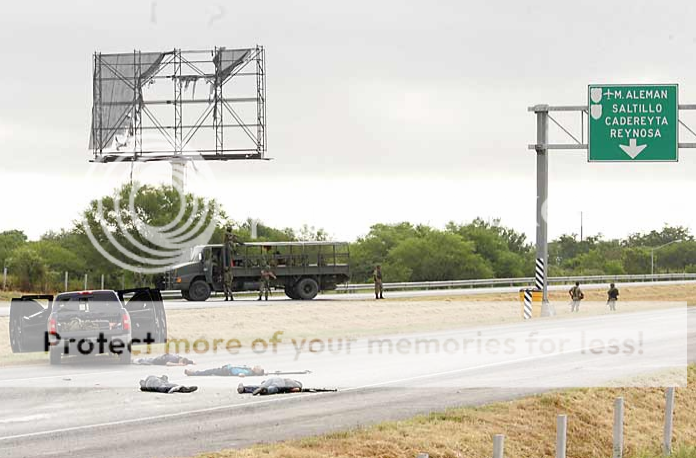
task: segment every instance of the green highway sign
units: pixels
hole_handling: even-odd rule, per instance
[[[678,84],[668,84],[666,85],[588,85],[589,122],[588,127],[588,161],[614,162],[625,161],[641,162],[678,161]]]

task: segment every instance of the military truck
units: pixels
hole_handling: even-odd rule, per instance
[[[349,253],[348,244],[344,242],[255,242],[234,245],[233,253],[227,253],[228,249],[223,245],[204,245],[192,247],[190,261],[173,266],[164,275],[159,286],[167,290],[180,290],[183,297],[191,301],[206,301],[212,292],[223,292],[223,277],[225,261],[231,258],[232,270],[234,278],[233,292],[258,290],[261,271],[265,266],[269,266],[277,278],[271,285],[276,288],[282,288],[289,298],[297,300],[311,300],[321,291],[336,289],[337,285],[349,281]]]

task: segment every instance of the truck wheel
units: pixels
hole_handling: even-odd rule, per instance
[[[299,300],[300,298],[297,293],[294,287],[292,286],[286,285],[284,289],[286,296],[294,300]]]
[[[181,293],[182,296],[185,300],[190,301],[191,301],[188,290],[182,290]]]
[[[295,288],[298,298],[302,300],[310,300],[316,297],[319,291],[319,285],[314,279],[310,278],[302,278],[298,283]]]
[[[188,291],[188,295],[191,301],[205,301],[209,298],[211,293],[211,289],[209,285],[205,281],[201,280],[195,280],[191,285]]]
[[[51,365],[60,365],[61,363],[61,359],[62,353],[61,349],[59,345],[55,345],[50,347],[49,354],[49,360]]]

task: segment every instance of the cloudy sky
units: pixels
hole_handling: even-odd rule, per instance
[[[2,211],[0,230],[20,228],[34,239],[47,230],[68,227],[88,202],[127,180],[129,166],[90,165],[87,145],[90,125],[92,52],[119,52],[265,45],[268,76],[268,152],[271,162],[208,163],[214,179],[191,180],[190,190],[218,199],[233,219],[258,218],[272,225],[297,227],[305,223],[326,229],[338,239],[355,239],[376,222],[412,221],[440,226],[449,221],[467,221],[475,217],[497,218],[535,238],[535,156],[526,146],[535,141],[535,118],[526,108],[537,103],[585,105],[587,83],[679,83],[681,103],[696,103],[694,2],[592,1],[373,1],[331,2],[326,1],[226,2],[220,0],[119,2],[67,1],[4,2],[0,19],[0,135]],[[579,232],[580,212],[584,212],[585,233],[616,237],[670,223],[696,228],[696,215],[686,197],[695,191],[696,151],[684,149],[677,164],[588,164],[585,151],[552,151],[550,161],[549,236]],[[142,180],[167,179],[167,170],[136,166],[135,176]],[[558,117],[579,136],[579,115]],[[551,127],[551,141],[565,141],[560,131]],[[696,115],[680,117],[696,130]],[[696,142],[685,129],[680,130],[681,141]]]

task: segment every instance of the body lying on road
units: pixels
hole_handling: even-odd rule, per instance
[[[265,375],[264,369],[259,366],[250,367],[246,366],[236,366],[231,364],[227,364],[220,367],[197,371],[188,369],[184,371],[187,376],[238,376],[242,377],[247,376],[261,376]]]
[[[151,375],[145,379],[140,381],[140,390],[146,392],[153,392],[170,394],[178,392],[181,393],[190,393],[197,390],[197,386],[184,386],[169,382],[168,378],[165,374],[159,377]]]
[[[177,354],[171,354],[167,353],[156,357],[146,358],[138,358],[133,360],[133,364],[142,365],[150,365],[173,366],[183,366],[196,364],[191,360],[181,356]]]
[[[259,385],[246,385],[239,383],[237,391],[241,394],[266,395],[305,392],[330,392],[337,391],[337,389],[317,388],[303,388],[302,383],[296,380],[285,378],[276,378],[278,377],[265,380]]]
[[[227,364],[220,367],[197,371],[190,369],[185,370],[185,374],[188,376],[236,376],[240,377],[253,376],[282,375],[293,375],[308,374],[312,372],[308,370],[300,371],[282,371],[266,372],[262,367],[258,365],[251,367],[245,365],[241,366],[237,366],[232,364]]]

